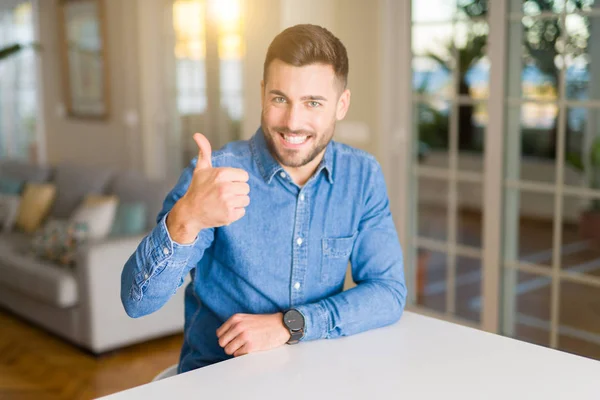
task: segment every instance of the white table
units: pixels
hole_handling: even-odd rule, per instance
[[[110,400],[195,398],[204,399],[479,399],[600,399],[600,362],[411,313],[406,311],[400,322],[391,326],[340,339],[309,342],[240,357],[105,397]]]

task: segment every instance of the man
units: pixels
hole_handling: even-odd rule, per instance
[[[213,154],[208,140],[201,134],[194,135],[200,154],[183,173],[175,187],[167,196],[154,229],[141,243],[123,268],[121,296],[123,304],[129,316],[138,317],[154,312],[167,302],[190,271],[192,280],[185,290],[185,337],[178,372],[184,372],[237,356],[305,341],[349,335],[390,324],[398,320],[404,309],[406,294],[401,250],[390,212],[384,179],[379,164],[367,153],[332,141],[336,121],[344,118],[350,103],[350,91],[346,89],[348,66],[346,50],[342,43],[326,29],[312,25],[299,25],[284,30],[272,42],[267,52],[261,86],[262,115],[260,128],[250,140],[231,143]],[[342,292],[348,261],[357,287]]]

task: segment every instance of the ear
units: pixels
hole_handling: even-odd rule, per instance
[[[343,93],[341,94],[337,104],[336,115],[336,119],[339,120],[345,119],[344,118],[348,110],[350,104],[351,94],[350,90],[346,89],[345,89]]]
[[[265,92],[265,85],[264,80],[261,80],[260,84],[261,86],[261,108],[265,109],[264,108]]]

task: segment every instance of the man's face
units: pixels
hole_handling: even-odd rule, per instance
[[[332,65],[314,64],[296,67],[275,59],[269,65],[266,76],[268,81],[262,83],[262,110],[261,123],[269,149],[275,158],[284,166],[295,168],[302,167],[323,154],[326,147],[333,137],[336,122],[344,117],[349,106],[350,94],[348,90],[342,91],[341,84],[337,81]]]

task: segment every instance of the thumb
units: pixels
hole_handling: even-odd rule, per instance
[[[196,133],[192,136],[197,145],[199,149],[198,159],[197,162],[196,169],[203,169],[212,168],[212,162],[211,160],[212,152],[210,143],[204,135],[200,133]]]

